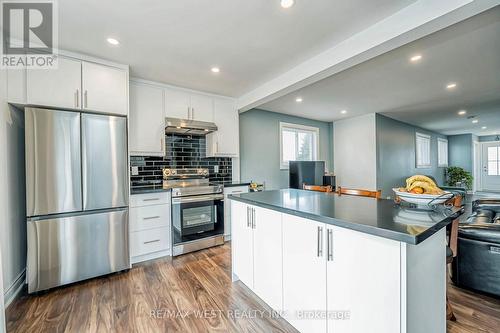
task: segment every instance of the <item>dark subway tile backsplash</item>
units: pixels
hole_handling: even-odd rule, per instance
[[[209,173],[210,181],[217,182],[230,182],[232,179],[232,162],[231,158],[222,157],[206,158],[206,138],[203,136],[193,136],[168,134],[166,137],[166,157],[142,156],[131,156],[131,167],[138,166],[139,175],[135,176],[131,176],[131,189],[152,186],[161,186],[163,179],[162,168],[174,168],[178,169],[185,168],[209,168]],[[219,172],[215,173],[213,167],[219,165]]]

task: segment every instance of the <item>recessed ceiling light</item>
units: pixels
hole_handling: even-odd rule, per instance
[[[211,70],[213,73],[219,73],[220,72],[220,68],[216,67],[212,67]]]
[[[459,112],[458,110],[458,115],[464,115],[468,112],[465,110],[460,110]]]
[[[340,113],[342,114],[346,114],[347,112],[347,110],[341,110]]]
[[[281,0],[281,7],[283,8],[287,8],[285,9],[292,7],[294,5],[295,1],[293,0]]]
[[[473,122],[471,123],[475,124],[479,122],[479,120],[475,119],[471,121]]]
[[[418,54],[419,55],[415,55],[410,58],[410,61],[413,62],[417,62],[422,59],[422,55]]]
[[[297,97],[295,101],[299,103],[301,103],[303,101],[302,97]]]
[[[487,126],[482,126],[483,131],[484,130],[487,129]]]
[[[120,43],[117,39],[113,38],[109,37],[111,38],[107,38],[107,42],[112,45],[119,45]]]
[[[457,84],[453,82],[448,84],[447,84],[446,88],[448,89],[452,89],[456,88]]]

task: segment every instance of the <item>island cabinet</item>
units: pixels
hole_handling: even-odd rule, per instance
[[[445,314],[445,229],[441,229],[419,244],[413,244],[311,219],[300,217],[301,213],[289,214],[278,210],[270,209],[231,199],[232,229],[233,280],[240,280],[300,332],[307,333],[342,333],[346,332],[403,333],[446,332]]]
[[[274,211],[237,202],[233,202],[231,209],[233,228],[232,244],[233,248],[233,273],[249,288],[272,308],[277,311],[281,311],[283,302],[282,285],[282,244],[281,240],[282,230],[281,214]]]

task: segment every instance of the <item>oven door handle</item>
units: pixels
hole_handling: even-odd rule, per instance
[[[216,194],[212,195],[202,195],[198,196],[184,197],[172,198],[172,204],[177,204],[186,203],[197,202],[208,201],[217,200],[221,200],[225,197],[224,196],[223,194]]]

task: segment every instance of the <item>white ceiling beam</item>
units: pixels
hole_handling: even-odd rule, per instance
[[[309,85],[387,52],[478,14],[500,4],[499,0],[419,0],[363,31],[358,33],[299,65],[238,98],[238,109],[242,112],[246,111]]]

